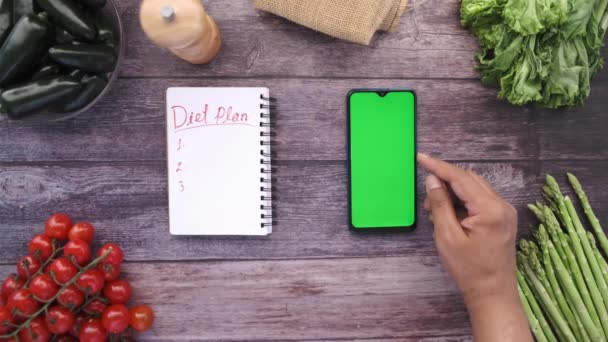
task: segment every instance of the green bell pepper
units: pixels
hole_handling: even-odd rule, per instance
[[[25,15],[36,14],[36,9],[35,0],[13,0],[13,10],[12,14],[14,23],[18,22],[21,18],[21,17]]]
[[[0,0],[0,44],[2,44],[4,40],[8,35],[13,24],[12,17],[12,0]]]
[[[64,103],[54,108],[53,110],[61,113],[72,112],[83,108],[92,102],[105,88],[107,84],[107,81],[100,77],[95,75],[85,75],[81,81],[82,87],[77,95],[71,99],[66,99]]]
[[[37,0],[41,8],[48,13],[49,17],[60,26],[64,28],[75,37],[90,41],[95,40],[97,33],[95,25],[91,19],[90,19],[85,10],[80,7],[72,0]]]
[[[55,31],[55,40],[56,44],[69,44],[73,42],[74,42],[75,38],[70,33],[65,30],[60,28],[56,28]]]
[[[28,73],[47,48],[50,27],[48,22],[43,15],[25,15],[16,23],[0,49],[0,86],[5,86],[12,82],[17,81]]]
[[[75,79],[80,80],[87,74],[83,71],[78,69],[73,69],[69,74],[69,76],[73,77]]]
[[[67,98],[73,97],[81,89],[81,83],[69,76],[60,76],[55,78],[33,81],[21,84],[5,90],[0,95],[0,112],[4,112],[13,118],[20,118],[44,109],[49,107]]]
[[[52,64],[48,64],[44,65],[36,71],[30,79],[30,81],[40,80],[43,79],[58,75],[60,73],[61,69],[58,64],[50,63]]]
[[[58,63],[67,67],[79,69],[87,72],[98,73],[103,73],[113,71],[116,63],[116,55],[113,48],[109,46],[101,44],[83,44],[74,45],[60,45],[54,46],[49,49],[49,55],[51,59]]]

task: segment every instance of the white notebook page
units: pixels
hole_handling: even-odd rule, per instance
[[[167,93],[167,122],[169,210],[170,232],[174,235],[268,235],[272,227],[262,227],[262,214],[272,214],[262,210],[261,205],[271,205],[262,201],[261,196],[270,196],[261,192],[261,177],[271,178],[261,174],[261,150],[268,148],[261,145],[261,141],[269,139],[260,136],[261,132],[269,132],[269,128],[260,127],[261,114],[270,112],[259,107],[265,102],[259,96],[269,97],[269,88],[168,88]]]

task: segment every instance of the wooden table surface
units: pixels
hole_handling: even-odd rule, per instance
[[[345,126],[345,94],[355,87],[395,87],[416,89],[419,97],[419,150],[466,165],[486,176],[499,191],[519,209],[523,231],[533,220],[524,205],[538,199],[545,172],[562,177],[570,169],[581,177],[595,208],[607,208],[608,128],[608,73],[604,70],[593,80],[591,97],[583,108],[558,111],[514,107],[496,98],[496,90],[482,87],[475,69],[476,40],[458,25],[458,0],[431,0],[404,15],[399,32],[381,36],[371,48],[349,44],[255,11],[251,0],[204,1],[224,33],[224,46],[217,60],[208,66],[191,66],[149,43],[138,25],[138,0],[117,0],[127,34],[127,53],[114,89],[93,110],[70,121],[51,124],[34,124],[0,120],[0,275],[11,273],[18,258],[26,253],[26,241],[41,230],[47,215],[59,210],[96,224],[98,242],[114,241],[125,247],[127,263],[124,268],[135,289],[134,301],[152,304],[158,316],[153,330],[139,338],[151,341],[203,340],[384,340],[467,341],[471,339],[467,314],[458,293],[442,269],[432,241],[432,226],[422,213],[418,230],[410,234],[361,236],[350,232],[347,225],[347,172]],[[270,237],[171,237],[168,230],[164,95],[169,86],[268,86],[280,102],[277,155],[277,187],[279,223]],[[608,222],[608,210],[598,210],[600,218]]]

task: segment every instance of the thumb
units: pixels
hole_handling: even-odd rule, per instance
[[[426,186],[427,196],[429,203],[429,209],[431,213],[436,232],[451,235],[457,234],[458,232],[462,232],[462,229],[456,215],[453,203],[445,185],[439,178],[432,174],[426,178]]]

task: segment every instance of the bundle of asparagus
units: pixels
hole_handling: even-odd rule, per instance
[[[570,198],[563,195],[557,182],[552,176],[547,175],[543,193],[546,204],[538,202],[528,206],[540,220],[540,226],[531,228],[536,241],[520,240],[517,258],[518,265],[517,278],[520,297],[532,331],[537,341],[592,341],[607,341],[608,333],[608,264],[605,258],[608,253],[608,241],[581,185],[574,175],[568,173],[568,179],[582,206],[595,235],[585,229]]]

